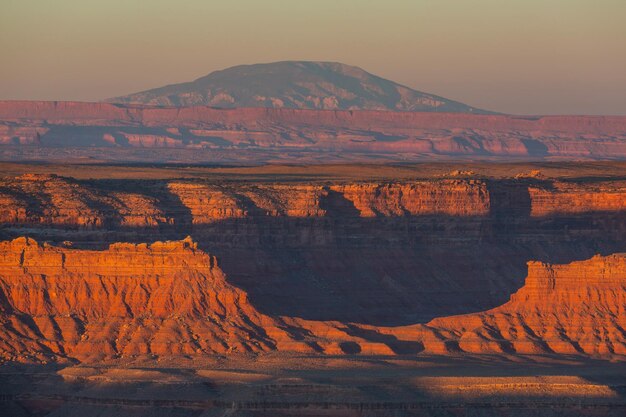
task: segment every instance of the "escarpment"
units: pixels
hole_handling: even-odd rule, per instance
[[[242,163],[276,162],[381,161],[449,160],[463,158],[478,158],[490,160],[575,158],[594,159],[622,158],[626,155],[625,136],[626,118],[618,116],[517,116],[452,113],[289,109],[285,108],[244,108],[222,109],[204,106],[188,107],[170,107],[100,103],[0,101],[0,155],[7,160],[43,159],[48,160],[61,159],[69,154],[82,157],[103,158],[112,161],[160,161]]]
[[[272,316],[291,316],[309,320],[335,320],[376,325],[403,325],[425,323],[434,318],[486,310],[502,304],[522,285],[528,260],[562,263],[626,250],[622,240],[626,219],[622,211],[623,181],[579,183],[528,178],[501,180],[473,178],[444,178],[397,181],[293,181],[284,183],[261,181],[211,181],[195,179],[155,180],[78,180],[51,175],[25,175],[0,179],[0,239],[10,239],[25,235],[58,245],[70,240],[75,248],[105,249],[111,242],[145,242],[182,239],[189,234],[207,252],[217,257],[232,283],[246,291],[260,312]]]
[[[71,359],[90,360],[141,355],[198,355],[274,351],[334,354],[380,354],[385,355],[431,353],[559,353],[597,355],[626,354],[626,255],[599,256],[565,265],[530,262],[525,285],[502,306],[480,313],[438,318],[426,324],[391,327],[332,321],[316,321],[264,315],[257,310],[242,290],[228,283],[215,257],[202,252],[192,240],[146,244],[116,243],[101,251],[71,249],[42,245],[27,237],[0,243],[0,358],[19,361]]]
[[[41,245],[28,237],[0,243],[0,289],[2,304],[2,328],[0,332],[0,349],[4,358],[22,360],[40,357],[98,358],[138,354],[170,355],[175,354],[200,354],[262,351],[276,348],[276,341],[266,333],[275,326],[273,320],[258,313],[249,303],[245,292],[228,284],[214,257],[199,251],[191,240],[136,245],[123,243],[112,244],[104,251],[77,250]],[[274,329],[274,339],[284,333]]]
[[[626,209],[626,181],[610,181],[605,184],[583,184],[556,182],[547,187],[529,187],[529,192],[532,203],[531,215],[536,217],[554,215],[565,213],[604,212],[618,212]]]
[[[439,215],[462,216],[487,216],[490,210],[489,191],[485,181],[473,180],[414,181],[409,183],[364,183],[337,185],[305,184],[220,184],[188,181],[151,182],[139,185],[137,190],[129,190],[121,184],[100,185],[87,181],[81,182],[53,175],[26,174],[19,177],[0,179],[0,222],[7,224],[52,224],[87,228],[113,226],[149,227],[164,224],[188,222],[199,225],[240,218],[279,217],[306,218],[332,216],[334,210],[339,209],[342,216],[356,217]]]
[[[51,175],[26,174],[19,177],[0,181],[0,223],[9,224],[36,224],[88,229],[119,226],[150,227],[173,222],[159,206],[159,202],[154,198],[139,192],[110,190],[106,193],[70,179]]]
[[[594,355],[615,354],[626,355],[626,254],[616,254],[608,256],[595,256],[590,259],[563,265],[555,265],[538,262],[528,262],[528,274],[525,285],[513,295],[508,303],[488,311],[469,315],[435,319],[427,326],[450,332],[450,341],[456,342],[461,351],[478,353],[493,352],[587,354]]]

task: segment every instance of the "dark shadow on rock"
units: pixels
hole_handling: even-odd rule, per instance
[[[626,251],[626,212],[594,212],[531,217],[528,183],[549,188],[550,182],[530,179],[522,181],[488,181],[492,210],[485,216],[430,215],[362,218],[352,202],[330,188],[320,202],[327,216],[300,218],[267,215],[250,200],[240,193],[234,195],[249,213],[250,217],[225,219],[208,224],[193,224],[190,209],[167,188],[167,180],[94,180],[83,183],[98,192],[117,191],[135,192],[155,199],[167,217],[174,219],[174,224],[162,224],[156,227],[117,227],[115,221],[93,231],[56,225],[4,225],[0,230],[4,239],[24,235],[61,244],[65,240],[75,241],[75,247],[106,249],[109,243],[120,241],[137,242],[182,239],[191,234],[201,248],[216,257],[229,282],[247,291],[253,305],[263,313],[274,316],[294,316],[314,320],[335,320],[376,325],[404,325],[429,321],[435,317],[483,311],[504,304],[514,292],[523,285],[528,261],[535,260],[553,263],[565,263],[589,258],[598,253],[604,255]]]
[[[395,354],[402,355],[408,354],[411,355],[424,351],[424,347],[422,343],[414,341],[405,341],[399,340],[394,336],[380,333],[374,330],[365,329],[349,324],[343,329],[347,334],[373,342],[382,343],[388,346]]]
[[[354,203],[346,198],[342,193],[332,190],[325,186],[325,193],[320,198],[319,204],[321,209],[326,211],[326,217],[328,217],[339,220],[352,218],[360,216],[360,211],[355,207]]]
[[[522,144],[524,145],[530,157],[543,157],[548,156],[549,153],[548,148],[545,144],[540,141],[533,139],[521,139]]]

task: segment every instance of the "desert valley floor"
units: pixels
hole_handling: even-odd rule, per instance
[[[225,166],[80,163],[5,163],[0,163],[0,415],[23,416],[97,415],[102,416],[334,416],[455,416],[460,415],[623,416],[626,407],[626,162],[458,163]]]

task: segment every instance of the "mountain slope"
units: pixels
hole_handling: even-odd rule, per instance
[[[204,105],[229,108],[236,107],[268,107],[318,109],[424,111],[486,113],[487,112],[448,99],[417,91],[383,78],[371,74],[360,68],[339,63],[326,62],[285,61],[273,63],[235,66],[224,70],[213,72],[192,82],[170,85],[125,96],[108,99],[107,102],[181,106]]]

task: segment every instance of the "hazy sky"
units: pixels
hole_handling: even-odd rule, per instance
[[[0,0],[0,99],[97,100],[173,83],[192,80],[212,71],[239,64],[291,60],[314,60],[337,61],[362,67],[368,71],[421,90],[491,110],[516,113],[626,114],[626,0],[219,0]]]

